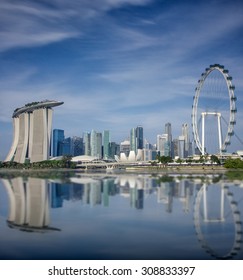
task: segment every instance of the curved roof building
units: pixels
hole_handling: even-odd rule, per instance
[[[5,161],[13,161],[21,163],[24,163],[27,158],[31,162],[36,162],[45,160],[49,159],[50,149],[51,134],[52,120],[52,107],[58,106],[63,104],[63,102],[49,100],[45,100],[40,102],[35,102],[29,103],[24,106],[20,108],[15,109],[12,117],[13,119],[13,125],[14,131],[13,142]]]

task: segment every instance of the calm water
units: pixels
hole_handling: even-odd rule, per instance
[[[63,179],[40,179],[32,177],[16,177],[9,179],[0,179],[0,259],[222,259],[243,259],[242,239],[243,201],[243,181],[227,181],[217,176],[211,177],[186,177],[128,174],[95,174],[77,174]]]

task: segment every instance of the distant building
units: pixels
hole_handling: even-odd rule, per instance
[[[24,163],[27,159],[31,162],[36,162],[45,160],[49,159],[50,153],[51,144],[52,122],[52,107],[61,105],[63,102],[46,100],[39,102],[35,102],[29,103],[24,106],[20,108],[15,109],[12,117],[13,119],[14,135],[12,145],[8,154],[5,161],[14,161],[20,163]]]
[[[83,155],[84,153],[84,151],[83,138],[77,136],[73,136],[75,137],[72,137],[72,155],[75,156]]]
[[[170,149],[168,141],[168,134],[163,134],[161,135],[157,135],[157,151],[159,152],[160,156],[170,156]]]
[[[179,156],[179,140],[177,139],[173,139],[172,144],[172,158],[180,157]]]
[[[123,153],[127,156],[129,156],[130,148],[130,141],[128,140],[124,140],[124,141],[120,143],[120,153]]]
[[[130,151],[134,151],[136,154],[137,149],[137,145],[136,134],[136,128],[132,128],[130,131]]]
[[[110,158],[113,159],[115,158],[115,155],[119,155],[120,153],[120,145],[114,142],[110,142]]]
[[[178,143],[178,154],[179,158],[186,158],[187,156],[185,150],[185,137],[183,136],[179,136]]]
[[[137,149],[143,149],[144,145],[143,131],[143,127],[141,126],[137,126],[136,131],[136,135]]]
[[[85,132],[83,136],[84,150],[84,155],[91,156],[91,134],[89,132]]]
[[[184,123],[182,126],[182,136],[184,137],[185,143],[185,157],[191,156],[192,154],[192,143],[190,141],[189,132],[189,128],[187,123]]]
[[[172,157],[172,128],[171,123],[166,123],[165,126],[165,134],[169,135],[168,136],[168,141],[167,139],[168,143],[166,145],[168,150],[169,151],[165,153],[168,153],[168,156]]]
[[[72,139],[71,137],[67,137],[67,139],[66,137],[62,143],[61,142],[62,148],[62,155],[73,155],[73,146]]]
[[[143,140],[144,142],[143,135],[143,127],[141,126],[137,126],[136,128],[132,128],[130,131],[130,151],[134,151],[136,154],[138,149],[143,149],[143,144],[144,146]]]
[[[62,155],[62,142],[63,142],[65,137],[64,136],[64,130],[60,129],[55,129],[53,130],[52,145],[52,155],[53,157],[57,157]]]
[[[103,157],[104,159],[108,159],[111,158],[110,143],[110,134],[109,130],[104,130],[103,135]]]
[[[99,159],[102,158],[102,133],[97,132],[94,130],[92,130],[91,133],[91,156],[93,156],[99,158]]]

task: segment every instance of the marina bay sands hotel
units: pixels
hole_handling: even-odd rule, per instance
[[[14,161],[20,163],[24,163],[27,159],[31,162],[36,162],[46,160],[49,158],[50,150],[50,146],[52,127],[52,107],[58,106],[63,104],[63,102],[55,101],[46,100],[39,102],[35,102],[29,103],[24,106],[20,108],[15,109],[12,117],[13,119],[13,127],[14,129],[13,142],[5,161]]]

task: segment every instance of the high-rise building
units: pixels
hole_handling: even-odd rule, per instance
[[[110,134],[109,130],[104,130],[103,135],[103,157],[104,159],[108,159],[111,158],[110,143]]]
[[[5,161],[13,161],[23,163],[27,160],[31,162],[36,162],[45,160],[49,159],[50,154],[52,125],[52,107],[61,105],[63,102],[45,100],[40,102],[35,102],[29,103],[24,106],[20,108],[15,109],[12,117],[13,121],[14,133],[13,142]]]
[[[127,157],[129,156],[130,148],[130,141],[128,140],[124,140],[124,141],[120,143],[120,153],[124,153]]]
[[[94,130],[92,130],[91,133],[91,156],[97,157],[98,158],[102,158],[102,133],[97,132]]]
[[[179,140],[177,139],[173,139],[172,144],[172,158],[179,157]]]
[[[74,156],[83,155],[84,153],[83,138],[77,136],[73,136],[75,137],[72,137],[72,149],[73,147],[72,155]]]
[[[185,137],[183,136],[179,136],[178,143],[178,154],[179,158],[186,158],[185,143]]]
[[[168,134],[163,134],[161,135],[157,135],[157,150],[160,154],[160,156],[169,156],[169,151],[168,138]]]
[[[136,128],[132,128],[130,131],[130,151],[134,151],[136,155],[138,149],[143,149],[143,140],[144,142],[143,135],[143,127],[141,126],[137,126]]]
[[[168,136],[168,141],[167,145],[169,152],[168,150],[168,155],[172,157],[172,130],[171,123],[166,123],[165,126],[165,134],[169,135]]]
[[[113,159],[115,158],[115,155],[119,155],[120,153],[120,145],[114,142],[110,142],[110,158]]]
[[[135,151],[136,154],[137,148],[136,133],[136,129],[134,128],[133,127],[130,131],[130,151]]]
[[[67,138],[66,137],[62,143],[61,142],[62,148],[62,155],[69,155],[73,156],[73,145],[72,138],[70,137]]]
[[[185,124],[182,124],[182,136],[184,137],[185,145],[185,155],[183,156],[187,157],[189,155],[190,149],[190,143],[189,132],[189,128],[187,123],[183,123]]]
[[[62,142],[63,142],[65,137],[64,136],[64,130],[60,129],[55,129],[53,130],[52,145],[52,155],[53,157],[57,157],[62,155]]]
[[[144,144],[143,141],[144,143],[143,134],[143,127],[141,126],[137,126],[136,131],[136,135],[137,149],[143,149]]]
[[[91,134],[89,132],[85,132],[83,135],[84,149],[84,154],[88,156],[92,155],[91,154]]]

